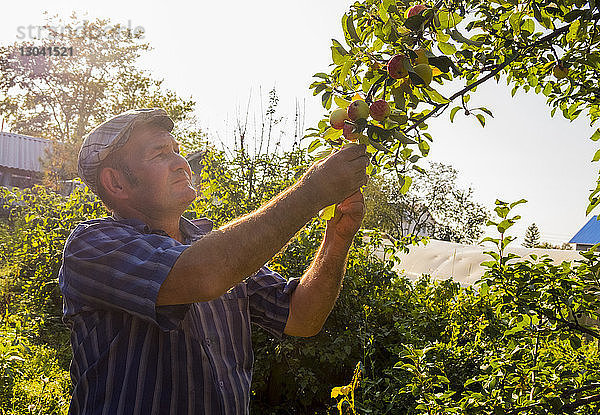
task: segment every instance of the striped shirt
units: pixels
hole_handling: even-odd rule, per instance
[[[59,274],[59,283],[63,296],[63,320],[70,329],[73,354],[70,371],[74,388],[68,414],[248,414],[254,354],[252,348],[250,322],[260,326],[281,340],[288,316],[290,296],[299,282],[299,277],[287,281],[280,275],[264,266],[217,299],[189,304],[164,306],[155,306],[159,289],[180,254],[194,242],[212,230],[213,222],[205,218],[190,221],[181,217],[180,228],[186,240],[183,245],[160,230],[153,231],[140,220],[109,217],[81,222],[71,234],[65,245],[62,265]]]

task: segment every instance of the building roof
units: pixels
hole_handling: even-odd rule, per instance
[[[45,155],[44,150],[50,145],[51,141],[47,139],[33,137],[17,134],[4,132],[0,132],[0,166],[30,171],[41,172],[41,165],[39,159]]]
[[[573,237],[568,243],[587,244],[593,245],[600,242],[600,221],[597,220],[597,215],[594,215]]]

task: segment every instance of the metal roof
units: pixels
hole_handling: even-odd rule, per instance
[[[597,215],[594,215],[573,237],[568,243],[589,244],[593,245],[600,242],[600,221],[597,220]]]
[[[0,132],[0,166],[30,171],[38,172],[42,171],[39,159],[45,155],[44,149],[50,145],[50,140],[46,139],[27,136],[12,133]]]

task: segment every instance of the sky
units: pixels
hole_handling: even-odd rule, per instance
[[[232,145],[233,127],[237,118],[244,114],[249,102],[251,115],[258,116],[262,97],[263,111],[269,90],[275,87],[279,98],[279,114],[287,116],[288,130],[293,130],[293,116],[297,104],[304,109],[304,128],[313,127],[326,115],[319,96],[314,96],[309,88],[314,73],[329,71],[331,38],[342,40],[341,17],[353,1],[322,1],[282,2],[270,0],[216,2],[156,1],[51,1],[30,0],[26,2],[4,2],[0,19],[0,44],[5,45],[14,43],[29,25],[43,25],[45,11],[67,17],[74,11],[85,18],[109,18],[113,24],[143,28],[144,38],[154,48],[139,60],[141,67],[149,70],[155,78],[164,79],[164,86],[181,96],[195,100],[197,120],[211,141]],[[509,86],[491,81],[482,85],[471,97],[473,107],[484,106],[493,111],[494,118],[488,118],[484,129],[474,117],[465,117],[460,111],[452,124],[447,112],[431,122],[429,129],[434,139],[428,159],[452,165],[459,173],[459,186],[473,188],[475,200],[492,210],[496,199],[514,201],[524,198],[529,202],[514,209],[522,218],[509,232],[521,242],[527,227],[535,222],[540,230],[542,240],[557,244],[568,241],[589,219],[585,214],[589,193],[595,186],[600,165],[590,162],[599,145],[589,140],[594,130],[584,116],[573,122],[566,121],[559,113],[552,119],[543,95],[519,93],[511,99]],[[282,145],[292,142],[283,138]]]

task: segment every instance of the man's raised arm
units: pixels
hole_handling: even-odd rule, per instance
[[[157,305],[178,304],[211,300],[220,296],[232,287],[257,270],[271,258],[322,208],[328,205],[339,202],[355,192],[367,182],[366,167],[369,161],[363,144],[344,149],[333,154],[326,159],[314,164],[298,182],[255,211],[209,233],[186,249],[180,256],[162,285],[157,298]]]

